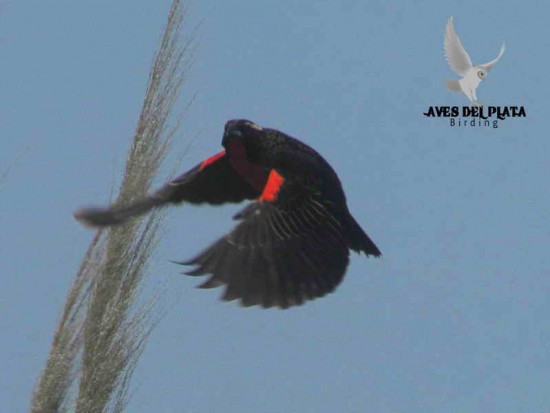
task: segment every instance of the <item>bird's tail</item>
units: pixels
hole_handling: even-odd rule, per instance
[[[349,216],[348,229],[350,232],[350,248],[357,252],[363,252],[367,255],[371,255],[376,257],[380,257],[381,253],[379,249],[365,232],[359,225],[351,215]]]
[[[152,209],[163,205],[167,202],[161,198],[153,196],[148,196],[137,200],[127,205],[113,205],[106,207],[92,207],[79,209],[73,213],[74,217],[81,223],[86,226],[93,227],[100,227],[111,226],[121,224],[131,218],[147,213]]]
[[[461,90],[460,85],[458,80],[454,79],[447,79],[445,83],[448,90],[452,91],[453,92],[460,92]]]

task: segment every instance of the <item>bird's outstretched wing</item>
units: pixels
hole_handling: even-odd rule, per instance
[[[246,199],[253,199],[259,197],[259,192],[237,174],[232,166],[226,153],[223,151],[205,160],[188,171],[168,183],[157,191],[128,205],[114,205],[104,208],[91,207],[78,210],[74,213],[75,218],[85,225],[95,227],[108,226],[120,224],[132,217],[143,214],[154,208],[161,207],[170,203],[188,202],[192,204],[206,203],[211,204],[219,204],[233,202],[240,202]]]
[[[453,71],[459,75],[465,75],[468,70],[472,67],[472,62],[469,55],[464,48],[455,30],[454,25],[453,17],[450,17],[447,22],[444,39],[444,48],[446,60]]]
[[[487,63],[481,65],[487,72],[496,64],[503,54],[505,50],[505,43],[502,43],[498,56],[493,60]]]
[[[320,297],[334,290],[343,277],[349,261],[349,246],[341,222],[333,216],[327,203],[313,190],[298,184],[289,182],[272,169],[265,188],[257,201],[251,204],[234,217],[240,221],[238,226],[197,256],[180,264],[196,266],[186,274],[193,275],[211,274],[210,278],[198,287],[211,288],[226,285],[223,300],[240,299],[243,306],[260,305],[264,307],[277,306],[283,308],[301,304],[305,301]]]

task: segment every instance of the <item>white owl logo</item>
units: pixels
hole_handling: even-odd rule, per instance
[[[453,79],[446,80],[446,86],[450,91],[461,92],[467,97],[474,106],[483,106],[477,99],[476,90],[480,82],[485,79],[489,70],[494,66],[504,53],[506,44],[502,44],[498,55],[495,59],[487,63],[479,65],[473,65],[470,57],[462,45],[454,27],[453,17],[450,17],[447,22],[444,39],[444,48],[446,60],[453,71],[463,77],[459,80]]]

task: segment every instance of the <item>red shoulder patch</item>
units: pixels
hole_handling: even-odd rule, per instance
[[[220,158],[224,157],[226,153],[225,150],[212,156],[208,158],[201,163],[199,167],[199,170],[201,170],[220,159]]]
[[[281,187],[284,182],[284,178],[274,169],[271,169],[270,173],[262,193],[259,198],[260,201],[274,201],[277,197],[277,195]]]

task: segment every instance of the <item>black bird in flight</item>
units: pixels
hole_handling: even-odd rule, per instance
[[[207,159],[148,196],[129,205],[82,209],[75,212],[75,218],[85,225],[96,227],[115,225],[155,208],[186,202],[193,204],[222,204],[254,200],[234,217],[240,224],[198,255],[179,264],[195,266],[186,274],[195,276],[209,274],[209,278],[199,288],[212,288],[225,285],[224,300],[240,299],[243,306],[257,305],[286,308],[304,303],[333,291],[342,280],[349,262],[349,250],[377,257],[381,255],[378,248],[350,214],[340,180],[328,162],[309,146],[277,130],[264,128],[248,120],[231,120],[226,123],[222,141],[223,151]]]

